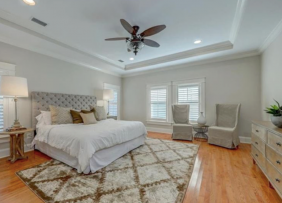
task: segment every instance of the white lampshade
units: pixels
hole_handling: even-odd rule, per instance
[[[104,106],[104,101],[102,100],[98,100],[97,102],[97,106]]]
[[[104,89],[103,92],[103,100],[108,100],[106,101],[111,100],[114,98],[113,90],[109,89]]]
[[[1,76],[0,79],[0,95],[8,97],[28,97],[28,91],[27,80],[26,78],[10,76]]]

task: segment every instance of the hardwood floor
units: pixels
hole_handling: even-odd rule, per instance
[[[278,203],[282,201],[274,189],[268,188],[268,181],[258,167],[254,165],[250,153],[252,148],[247,144],[241,144],[238,150],[230,150],[207,144],[206,142],[193,141],[201,146],[196,160],[193,174],[183,203],[253,203],[257,202],[262,203]],[[30,157],[26,160],[20,160],[13,164],[9,163],[6,159],[0,159],[0,203],[33,203],[42,202],[15,174],[15,172],[37,165],[50,160],[49,157],[37,151],[25,153]],[[149,132],[148,137],[164,139],[171,139],[169,134],[154,133]]]

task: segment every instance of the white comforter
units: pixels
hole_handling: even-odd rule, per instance
[[[90,125],[69,124],[61,125],[49,125],[41,126],[38,130],[37,134],[33,141],[33,145],[38,141],[46,143],[53,147],[60,149],[72,156],[77,157],[80,167],[79,172],[84,171],[89,164],[90,160],[94,153],[100,150],[107,148],[129,141],[138,137],[142,135],[146,136],[147,132],[145,127],[143,123],[136,121],[118,121],[111,119],[101,121],[96,124]]]

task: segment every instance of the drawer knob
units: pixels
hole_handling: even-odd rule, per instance
[[[259,130],[256,130],[256,132],[259,132]]]
[[[256,142],[254,143],[258,145],[258,142]]]
[[[280,181],[277,177],[276,180],[275,178],[276,182],[280,183]]]
[[[254,155],[258,157],[258,154],[256,154]]]
[[[281,163],[278,159],[276,162],[277,164],[281,164]]]
[[[276,143],[277,146],[281,146],[281,143],[279,142]]]

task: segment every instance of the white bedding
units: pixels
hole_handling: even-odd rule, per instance
[[[37,141],[46,143],[51,146],[55,148],[60,149],[65,152],[71,156],[76,157],[78,160],[79,167],[78,171],[84,171],[89,165],[90,159],[93,155],[97,151],[111,147],[134,139],[142,135],[146,136],[147,134],[146,129],[143,123],[136,121],[118,121],[111,119],[107,119],[92,125],[67,124],[63,125],[49,125],[41,126],[38,130],[37,135],[33,141],[33,145]]]

